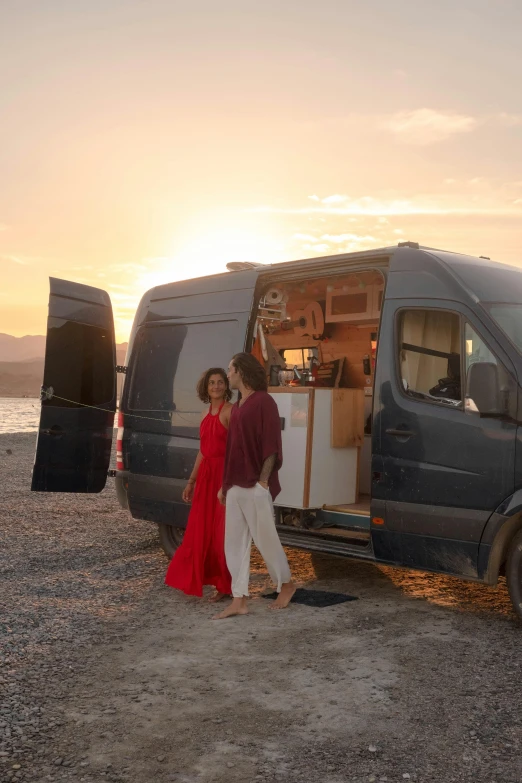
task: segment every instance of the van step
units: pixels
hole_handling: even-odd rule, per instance
[[[285,525],[277,525],[280,540],[284,546],[340,556],[351,556],[355,555],[359,558],[375,560],[371,541],[369,536],[364,540],[327,533],[322,530],[315,531],[291,528]]]
[[[365,513],[338,511],[324,508],[317,511],[317,518],[323,521],[324,524],[330,527],[335,527],[344,528],[352,530],[370,530],[370,515]]]

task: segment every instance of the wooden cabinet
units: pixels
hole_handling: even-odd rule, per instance
[[[284,422],[282,433],[283,453],[283,466],[279,474],[282,490],[274,503],[278,506],[300,509],[355,503],[357,499],[358,461],[359,448],[364,441],[364,391],[356,389],[322,389],[292,387],[268,389],[278,405],[280,415]]]
[[[379,321],[382,306],[383,288],[383,283],[367,284],[364,288],[334,288],[327,291],[325,321],[329,323],[341,322],[352,323],[372,321]]]

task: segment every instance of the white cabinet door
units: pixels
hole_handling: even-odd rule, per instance
[[[312,450],[309,508],[319,508],[325,505],[341,505],[355,503],[357,495],[357,479],[358,451],[357,447],[331,448],[332,391],[328,389],[317,389],[315,393],[314,410],[314,420]]]
[[[294,508],[303,508],[306,470],[306,461],[308,426],[309,395],[305,393],[273,393],[272,396],[278,405],[279,415],[285,420],[284,429],[282,433],[283,465],[278,474],[282,489],[276,500],[276,505]]]

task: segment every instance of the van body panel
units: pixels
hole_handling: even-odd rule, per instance
[[[147,321],[153,321],[174,319],[178,320],[186,318],[192,319],[202,317],[209,319],[217,315],[232,314],[251,310],[242,300],[247,297],[250,304],[252,297],[251,291],[242,290],[211,292],[194,296],[171,298],[151,301],[147,316]]]
[[[418,569],[456,575],[470,579],[477,579],[477,545],[470,542],[439,538],[435,536],[426,536],[415,533],[399,533],[389,530],[374,530],[372,534],[372,541],[376,559],[380,561]]]
[[[434,251],[434,256],[457,276],[465,289],[473,293],[477,301],[484,302],[522,303],[522,269],[516,267],[498,263],[493,263],[487,259],[484,259],[442,251]]]
[[[522,489],[518,489],[500,504],[495,513],[500,516],[508,518],[522,513]],[[520,475],[517,471],[517,476]],[[517,449],[519,444],[517,442]]]
[[[116,405],[116,357],[112,309],[109,296],[105,291],[88,286],[51,278],[41,412],[31,489],[35,491],[93,493],[101,491],[105,485],[110,461],[114,416]]]
[[[185,527],[190,513],[190,506],[182,501],[181,494],[186,482],[168,477],[131,473],[129,473],[129,488],[127,492],[128,507],[133,517],[161,524],[173,524],[178,527]]]
[[[451,268],[441,263],[435,255],[424,250],[414,250],[407,247],[394,253],[391,259],[386,294],[387,298],[425,298],[428,293],[431,299],[455,299],[462,302],[463,286]]]

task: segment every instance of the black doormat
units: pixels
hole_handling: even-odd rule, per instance
[[[304,588],[298,588],[290,602],[317,608],[323,608],[359,599],[356,597],[340,593],[306,589]],[[276,599],[278,595],[277,591],[269,594],[263,594],[262,598],[271,599]]]

